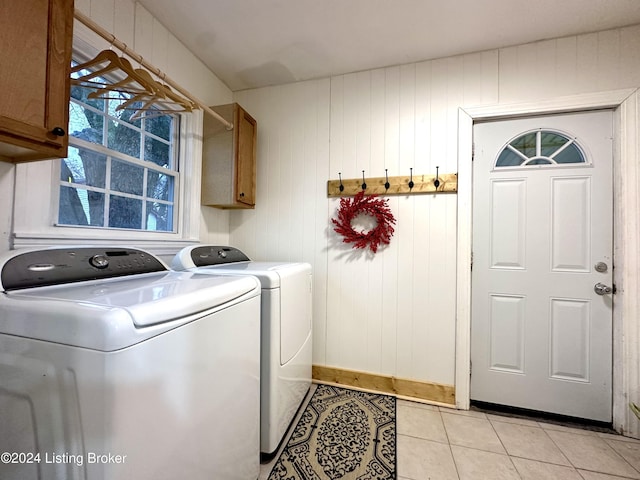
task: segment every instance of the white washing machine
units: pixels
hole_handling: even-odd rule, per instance
[[[0,479],[77,480],[137,480],[214,479],[255,480],[259,474],[259,412],[260,284],[255,278],[244,276],[215,276],[171,271],[150,253],[135,249],[81,247],[12,252],[0,259],[0,453]]]
[[[306,263],[260,262],[251,260],[238,249],[224,246],[199,245],[184,248],[177,254],[172,263],[173,269],[214,274],[227,274],[256,276],[262,284],[261,307],[262,312],[261,397],[261,453],[272,455],[277,449],[311,385],[312,353],[312,277],[311,266]]]

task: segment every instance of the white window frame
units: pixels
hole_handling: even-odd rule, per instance
[[[132,245],[149,250],[159,255],[171,255],[184,246],[199,242],[201,178],[202,133],[203,112],[195,109],[192,113],[180,114],[180,130],[177,144],[178,150],[177,160],[179,173],[175,193],[175,232],[168,232],[62,225],[57,225],[61,164],[61,159],[16,164],[11,248],[39,248],[47,246],[88,244],[103,245]],[[97,53],[96,49],[80,39],[74,38],[74,50],[79,51],[89,58]]]

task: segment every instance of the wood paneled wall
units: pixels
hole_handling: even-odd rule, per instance
[[[397,220],[396,232],[389,246],[375,255],[354,251],[333,233],[330,222],[339,200],[326,198],[326,181],[342,173],[344,178],[359,177],[363,171],[373,177],[383,176],[386,167],[390,175],[407,175],[411,166],[416,173],[456,172],[458,107],[526,102],[575,94],[640,86],[640,25],[591,34],[555,39],[502,49],[356,73],[288,85],[236,92],[234,96],[258,121],[258,181],[256,210],[230,213],[230,241],[256,259],[311,262],[314,270],[314,364],[450,385],[454,383],[455,334],[456,195],[390,196],[389,203]]]

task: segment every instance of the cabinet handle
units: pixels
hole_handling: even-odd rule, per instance
[[[240,197],[244,197],[245,195],[242,191],[240,194]]]
[[[51,132],[54,136],[56,136],[60,137],[65,136],[66,133],[64,129],[60,127],[54,127]]]

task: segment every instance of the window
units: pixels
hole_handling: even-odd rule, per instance
[[[509,142],[501,151],[496,160],[495,167],[499,168],[503,167],[538,166],[544,165],[553,166],[568,164],[587,164],[586,156],[574,139],[563,133],[556,131],[539,129],[534,131],[524,133]]]
[[[176,231],[176,193],[179,183],[179,176],[176,147],[179,129],[179,116],[166,114],[152,110],[139,111],[142,103],[129,101],[133,94],[114,91],[101,95],[91,94],[96,90],[79,86],[72,86],[71,93],[69,126],[70,142],[68,157],[62,160],[60,174],[58,220],[59,225],[83,226],[169,232]]]

